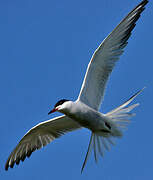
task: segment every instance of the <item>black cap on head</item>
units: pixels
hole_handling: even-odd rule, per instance
[[[65,102],[70,100],[64,99],[62,99],[60,100],[55,104],[54,108],[56,108],[58,106],[63,104]]]

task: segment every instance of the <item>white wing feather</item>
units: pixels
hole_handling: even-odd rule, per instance
[[[144,9],[144,7],[148,2],[148,0],[143,0],[136,8],[131,11],[100,45],[93,55],[89,64],[87,70],[81,89],[78,99],[98,111],[103,97],[106,84],[108,78],[115,64],[119,57],[123,52],[123,50],[127,44],[127,40],[128,40],[134,27],[136,22],[139,18],[141,13]],[[22,161],[24,161],[26,157],[30,157],[31,153],[36,150],[41,148],[67,132],[75,130],[81,128],[79,124],[72,119],[64,115],[65,116],[60,116],[50,120],[41,123],[37,125],[28,131],[10,155],[6,163],[5,168],[7,171],[9,167],[13,168],[14,164],[18,164]],[[103,156],[102,146],[99,137],[94,137],[92,134],[87,154],[85,160],[83,164],[82,171],[86,163],[91,149],[94,145],[95,159],[97,161],[97,152]],[[107,150],[107,147],[104,141],[102,141],[103,145]],[[116,112],[116,110],[110,112],[110,114]],[[120,110],[119,108],[125,106],[123,105],[116,109]],[[109,140],[110,144],[113,142]]]
[[[100,45],[93,55],[88,66],[84,80],[81,89],[78,99],[96,110],[98,110],[101,104],[102,99],[103,99],[105,87],[109,76],[112,71],[115,64],[119,58],[128,42],[127,41],[129,38],[137,20],[139,19],[140,15],[148,1],[147,0],[143,0],[140,4],[129,13],[120,23],[107,37]]]
[[[10,166],[12,169],[15,163],[18,164],[21,160],[24,161],[26,157],[30,157],[31,153],[38,149],[39,149],[45,146],[54,140],[54,139],[59,137],[67,132],[75,130],[81,127],[80,126],[77,122],[76,122],[68,117],[64,115],[63,115],[44,122],[40,123],[28,131],[24,136],[16,147],[10,155],[6,163],[5,168],[7,171]]]

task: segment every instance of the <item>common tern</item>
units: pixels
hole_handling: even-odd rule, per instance
[[[127,42],[136,23],[149,0],[144,0],[134,8],[119,24],[103,41],[100,45],[95,51],[88,65],[84,80],[81,89],[80,93],[76,101],[72,101],[65,99],[63,99],[57,102],[52,110],[48,114],[52,113],[56,111],[63,113],[64,115],[54,118],[44,122],[40,123],[29,130],[24,136],[12,152],[9,157],[6,163],[5,168],[7,171],[10,166],[12,169],[15,163],[18,165],[20,161],[24,161],[26,157],[30,157],[31,153],[45,146],[51,142],[55,139],[68,132],[82,128],[87,128],[91,131],[91,135],[89,145],[81,171],[82,172],[85,166],[90,153],[93,148],[95,160],[97,162],[99,153],[103,158],[105,148],[107,151],[110,147],[110,144],[114,145],[113,138],[118,138],[122,137],[122,128],[126,126],[129,121],[128,118],[135,114],[129,112],[139,105],[135,104],[128,106],[131,101],[139,94],[141,93],[143,89],[139,91],[130,98],[122,105],[105,114],[100,112],[99,111],[100,106],[103,99],[105,87],[109,76],[113,69],[120,56],[123,52],[128,42]]]

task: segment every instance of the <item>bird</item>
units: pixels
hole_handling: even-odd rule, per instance
[[[49,115],[57,111],[64,114],[43,122],[33,127],[26,133],[12,152],[8,158],[5,166],[5,170],[8,170],[9,167],[13,168],[15,164],[19,165],[20,161],[24,161],[26,157],[30,157],[33,152],[45,146],[66,133],[83,128],[87,128],[91,133],[90,139],[86,155],[81,169],[81,173],[82,173],[89,157],[89,156],[93,150],[95,160],[97,163],[99,155],[103,157],[105,151],[110,149],[111,145],[115,145],[114,138],[121,138],[123,135],[123,129],[127,126],[130,121],[129,118],[136,114],[130,112],[140,104],[138,103],[129,105],[136,97],[138,95],[142,92],[144,88],[140,90],[131,97],[121,105],[107,113],[101,113],[99,110],[103,99],[106,86],[109,77],[113,69],[123,52],[128,43],[128,40],[131,35],[131,33],[134,28],[136,23],[149,0],[142,0],[116,27],[102,42],[93,54],[89,63],[87,69],[82,85],[78,98],[74,101],[63,99],[57,102],[52,110],[49,111]]]

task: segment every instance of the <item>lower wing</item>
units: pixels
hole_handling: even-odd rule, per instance
[[[40,123],[29,130],[24,136],[10,155],[7,161],[5,166],[5,170],[8,170],[9,167],[13,168],[13,167],[16,162],[17,166],[20,162],[20,161],[24,161],[26,157],[30,157],[31,154],[36,150],[41,148],[45,146],[54,140],[54,139],[59,137],[67,132],[68,132],[81,128],[79,124],[72,119],[64,115],[49,120],[44,122]]]

